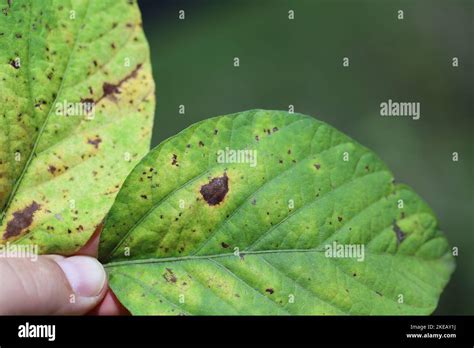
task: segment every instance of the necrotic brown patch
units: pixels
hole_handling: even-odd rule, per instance
[[[13,219],[7,223],[6,231],[3,236],[4,239],[7,239],[11,237],[16,236],[20,234],[22,230],[30,226],[33,221],[34,213],[40,209],[41,205],[33,201],[30,205],[19,211],[13,213]]]
[[[218,177],[214,178],[207,184],[201,187],[200,192],[207,203],[212,206],[218,204],[223,201],[228,191],[228,178],[225,172],[222,177]]]
[[[177,156],[178,155],[174,154],[172,156],[172,163],[170,164],[178,166],[177,161]]]
[[[10,63],[10,65],[16,69],[19,69],[20,67],[20,65],[19,65],[17,60],[11,60]]]
[[[163,274],[163,278],[168,282],[175,283],[177,282],[177,279],[175,275],[171,269],[170,268],[166,268],[166,272]]]
[[[397,244],[400,244],[405,238],[405,234],[397,224],[395,219],[393,222],[393,230],[395,233],[397,240]]]
[[[142,64],[138,64],[133,71],[115,84],[106,82],[103,85],[103,95],[98,99],[97,103],[107,96],[111,96],[113,97],[117,94],[121,93],[120,89],[124,83],[131,79],[133,79],[137,77],[138,73],[142,66]]]
[[[120,91],[118,85],[116,85],[108,83],[104,83],[103,86],[103,92],[105,96],[116,94],[120,94]]]
[[[98,135],[93,139],[91,139],[89,138],[87,143],[93,145],[97,150],[99,146],[99,145],[102,141],[102,140]]]

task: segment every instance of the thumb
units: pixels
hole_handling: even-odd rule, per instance
[[[60,256],[39,256],[35,259],[25,258],[0,258],[0,315],[78,315],[87,313],[99,303],[105,295],[107,279],[106,274],[102,266],[96,259],[86,256],[75,256],[67,258]]]

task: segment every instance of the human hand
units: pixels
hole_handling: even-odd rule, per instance
[[[0,315],[80,315],[84,314],[109,315],[128,314],[127,310],[121,305],[108,287],[106,274],[103,267],[96,259],[98,247],[100,230],[91,239],[75,256],[67,257],[56,255],[41,255],[34,259],[5,257],[0,257]]]

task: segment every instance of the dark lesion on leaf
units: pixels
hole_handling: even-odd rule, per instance
[[[115,95],[121,93],[120,87],[121,88],[123,84],[132,79],[136,78],[138,74],[138,71],[142,68],[142,64],[138,64],[130,73],[116,83],[114,83],[104,82],[102,87],[103,93],[101,97],[97,99],[96,104],[97,104],[105,98],[110,96],[115,102],[116,98]],[[94,65],[98,64],[96,63],[98,62],[94,61]]]
[[[119,86],[105,82],[103,85],[103,90],[104,96],[107,96],[115,94],[120,94]]]
[[[102,141],[102,140],[97,134],[96,137],[92,139],[88,138],[88,139],[87,143],[94,146],[96,150],[97,148],[98,150],[99,145]]]
[[[129,80],[137,77],[138,71],[142,68],[142,64],[138,64],[130,74],[129,74],[123,78],[117,83],[116,84],[104,83],[103,88],[104,93],[104,97],[105,97],[111,94],[120,93],[119,89],[123,84]]]
[[[209,183],[202,186],[200,192],[207,203],[211,206],[216,205],[222,202],[227,194],[229,189],[228,187],[229,179],[225,172],[222,177],[216,177],[209,181]]]
[[[264,291],[266,292],[270,294],[270,295],[274,293],[274,289],[272,288],[268,288]]]
[[[24,209],[17,211],[13,213],[13,217],[7,224],[6,231],[3,236],[3,239],[7,239],[18,235],[26,228],[32,224],[35,212],[41,209],[41,205],[34,201],[29,205],[24,208]]]
[[[17,59],[12,59],[11,61],[10,59],[10,64],[13,68],[18,69],[20,68],[20,65]]]
[[[88,114],[92,111],[94,107],[94,103],[95,103],[93,99],[91,98],[82,98],[81,97],[80,102],[83,106],[86,113]]]
[[[398,245],[404,240],[406,236],[405,231],[404,233],[398,225],[397,226],[396,220],[393,220],[392,226],[393,230],[395,233],[397,239],[397,243]]]
[[[176,283],[177,281],[177,279],[175,275],[171,269],[170,268],[166,268],[166,272],[163,274],[163,278],[169,283]]]
[[[172,155],[172,160],[171,164],[177,166],[179,166],[177,162],[177,155],[175,154]]]

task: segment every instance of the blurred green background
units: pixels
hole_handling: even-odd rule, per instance
[[[288,110],[290,104],[294,105],[295,111],[313,116],[329,123],[373,150],[386,162],[395,174],[397,180],[408,184],[427,200],[439,217],[440,224],[452,245],[460,248],[456,272],[441,298],[436,314],[474,314],[473,165],[473,119],[473,1],[410,1],[226,0],[152,1],[138,1],[142,10],[144,28],[149,41],[156,84],[157,104],[153,141],[153,146],[197,121],[210,117],[256,108]],[[405,117],[380,117],[380,103],[388,100],[421,102],[421,119],[416,121]],[[343,68],[342,57],[350,57],[350,68]],[[185,10],[185,20],[178,20],[178,10]],[[459,58],[459,68],[452,67],[452,57]],[[459,152],[459,162],[452,162],[452,152]],[[234,56],[240,58],[240,68],[233,67]],[[178,113],[179,104],[185,105],[185,116]],[[288,20],[288,10],[294,10],[295,20]],[[404,10],[404,20],[397,20],[398,10]]]

